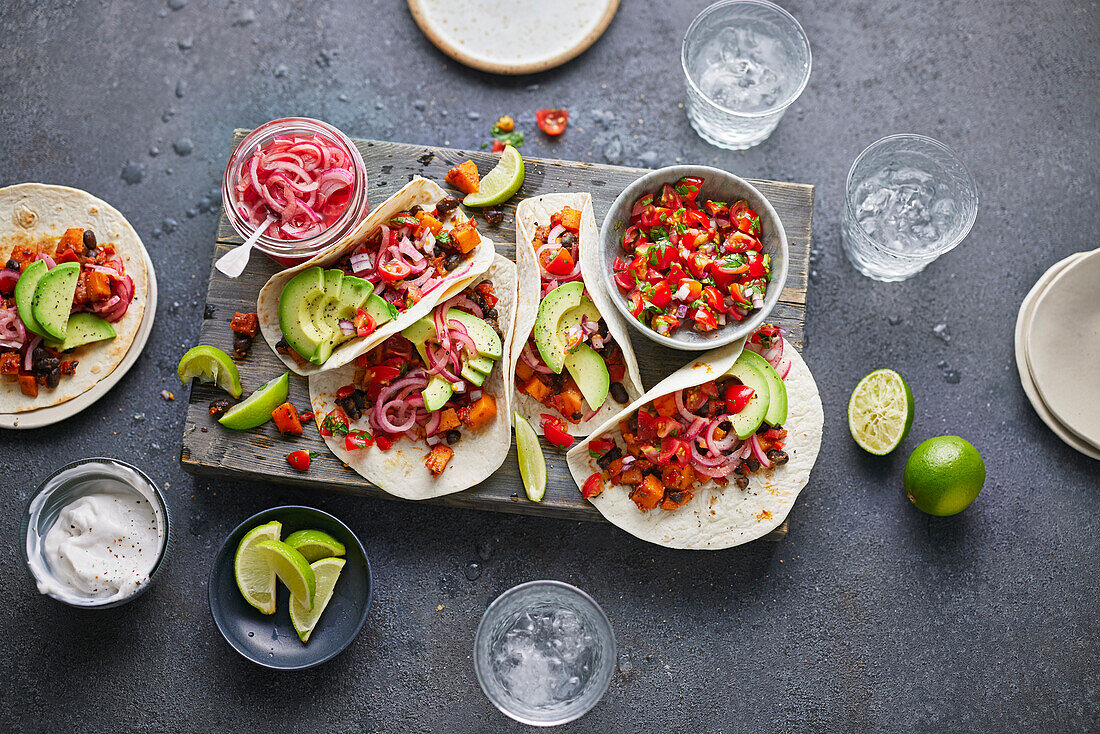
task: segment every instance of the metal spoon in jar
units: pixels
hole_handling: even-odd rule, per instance
[[[240,245],[230,250],[216,261],[215,266],[219,271],[231,278],[238,278],[245,268],[249,260],[251,249],[270,225],[275,221],[275,215],[269,215],[267,219]]]

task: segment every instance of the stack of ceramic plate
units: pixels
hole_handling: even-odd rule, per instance
[[[1085,455],[1100,460],[1100,249],[1091,252],[1077,253],[1053,265],[1036,283],[1024,299],[1018,315],[1015,333],[1015,356],[1023,388],[1038,415],[1064,442]]]

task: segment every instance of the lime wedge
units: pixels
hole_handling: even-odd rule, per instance
[[[316,589],[316,580],[314,572],[302,554],[280,540],[268,539],[257,542],[256,548],[263,556],[277,576],[290,591],[293,598],[298,600],[307,610],[313,607]]]
[[[538,437],[531,425],[524,417],[515,413],[516,423],[515,430],[518,462],[521,476],[528,499],[535,502],[540,502],[544,495],[546,486],[546,464]]]
[[[513,196],[523,183],[525,174],[524,163],[519,153],[512,145],[507,144],[497,165],[481,180],[479,190],[466,196],[463,201],[466,206],[475,207],[485,207],[503,203]]]
[[[334,587],[346,562],[344,559],[330,557],[316,561],[310,565],[316,579],[316,592],[311,610],[305,607],[295,598],[290,598],[290,615],[292,623],[300,639],[303,643],[307,642],[319,619],[333,595]]]
[[[218,348],[206,345],[200,345],[188,350],[179,363],[177,373],[182,384],[187,385],[194,377],[203,382],[214,383],[235,398],[239,398],[242,392],[238,369],[227,354]]]
[[[345,555],[345,546],[327,533],[317,530],[299,530],[287,537],[284,542],[301,553],[307,560],[312,563],[321,559],[337,556]]]
[[[865,376],[854,389],[848,405],[848,419],[850,432],[857,444],[867,452],[877,455],[886,455],[895,449],[904,439],[908,433],[913,420],[914,404],[910,388],[898,373],[889,369],[878,369]]]
[[[271,419],[273,410],[287,401],[289,390],[289,371],[278,378],[270,381],[259,388],[243,401],[232,407],[219,419],[219,423],[228,428],[236,430],[246,430],[262,425]]]
[[[249,530],[239,543],[234,560],[234,570],[237,586],[246,601],[264,614],[274,614],[276,610],[276,574],[268,563],[264,554],[257,547],[260,542],[269,540],[278,541],[281,533],[281,524],[276,520]]]

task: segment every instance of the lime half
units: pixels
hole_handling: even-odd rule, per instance
[[[256,544],[257,550],[262,553],[267,562],[278,577],[290,591],[293,598],[298,600],[307,610],[312,608],[316,590],[316,580],[314,572],[302,554],[279,540],[270,539],[261,541]]]
[[[281,533],[281,524],[276,520],[249,530],[239,543],[234,560],[234,570],[236,583],[242,595],[248,603],[263,613],[270,615],[276,611],[276,575],[267,561],[265,554],[256,547],[262,541],[278,541]]]
[[[292,623],[301,641],[307,642],[320,617],[324,611],[332,597],[335,585],[346,562],[344,559],[331,557],[315,561],[310,567],[316,577],[316,595],[311,609],[304,606],[295,598],[291,598],[289,610]]]
[[[213,346],[201,345],[188,350],[178,364],[177,374],[182,384],[187,385],[194,377],[203,382],[214,383],[235,398],[240,398],[242,390],[237,367],[225,352]]]
[[[515,431],[519,469],[528,499],[538,503],[544,496],[546,484],[546,464],[538,437],[531,425],[524,417],[515,413],[516,422]]]
[[[466,196],[463,201],[464,205],[472,207],[485,207],[503,203],[513,196],[523,184],[525,173],[524,162],[516,149],[509,143],[505,148],[497,165],[481,180],[479,190]]]
[[[330,535],[320,530],[299,530],[287,537],[284,542],[301,553],[311,563],[321,559],[345,555],[345,546]]]
[[[850,432],[857,444],[867,452],[877,455],[885,455],[891,452],[904,440],[912,424],[914,409],[913,397],[910,388],[898,373],[889,369],[878,369],[865,376],[853,390],[848,407],[848,419]]]
[[[289,390],[289,371],[278,378],[270,381],[259,388],[243,401],[232,407],[219,419],[219,423],[228,428],[236,430],[245,430],[257,427],[271,419],[273,410],[287,401]]]
[[[971,443],[957,436],[942,436],[928,439],[920,444],[907,459],[903,474],[903,485],[909,499],[920,510],[931,515],[944,516],[954,515],[968,507],[977,497],[983,487],[986,475],[984,462],[979,452]]]

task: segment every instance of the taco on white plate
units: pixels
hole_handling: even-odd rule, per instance
[[[705,354],[667,378],[567,453],[568,466],[580,490],[611,523],[644,540],[671,548],[712,550],[731,547],[763,536],[783,522],[808,479],[819,450],[823,426],[822,404],[813,377],[798,352],[785,346],[778,328],[764,326],[746,340],[740,340]]]

